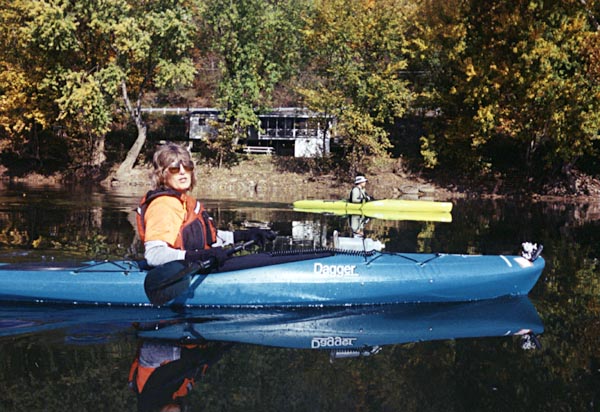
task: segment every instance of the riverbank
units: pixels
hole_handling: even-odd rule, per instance
[[[196,166],[197,186],[193,193],[202,198],[253,200],[290,203],[295,200],[312,198],[327,199],[343,199],[347,197],[353,183],[350,179],[346,182],[342,181],[336,176],[332,174],[314,175],[283,170],[272,156],[257,155],[241,160],[239,164],[230,168],[212,168],[201,165]],[[443,200],[464,196],[465,194],[439,185],[432,181],[396,167],[389,166],[373,170],[368,176],[367,191],[376,198],[393,198]],[[113,187],[148,185],[149,168],[137,167],[126,181],[110,182]]]
[[[600,198],[600,181],[584,174],[575,172],[570,182],[555,180],[552,184],[538,185],[530,180],[526,185],[516,179],[512,180],[501,178],[476,181],[466,181],[453,176],[429,176],[404,168],[399,161],[391,161],[371,170],[367,175],[368,179],[367,191],[376,198],[395,198],[446,201],[466,197],[494,199],[503,198],[530,198],[536,201],[567,202],[597,202]],[[200,165],[195,169],[198,182],[195,194],[202,198],[224,198],[281,202],[289,203],[295,200],[312,198],[333,200],[346,198],[352,186],[352,180],[349,176],[346,181],[338,176],[331,174],[314,175],[307,173],[293,172],[281,166],[280,159],[263,155],[255,155],[241,160],[239,164],[230,168],[213,168]],[[121,187],[131,185],[148,185],[149,168],[138,167],[131,174],[127,181],[117,183]]]
[[[389,198],[424,199],[441,201],[467,197],[493,198],[516,197],[529,197],[537,201],[584,202],[597,202],[600,198],[600,181],[584,174],[575,172],[569,181],[555,181],[550,185],[535,186],[535,182],[529,182],[526,188],[520,182],[503,179],[488,179],[487,181],[469,182],[449,176],[433,177],[409,170],[401,165],[400,161],[391,161],[371,170],[368,174],[369,182],[366,190],[376,198]],[[262,155],[255,155],[241,160],[238,165],[228,168],[217,168],[200,165],[195,169],[198,182],[195,194],[202,198],[224,198],[280,202],[288,203],[298,199],[316,198],[325,199],[341,199],[346,198],[352,186],[351,178],[344,179],[332,174],[315,175],[290,171],[281,167],[280,158]],[[135,186],[137,192],[149,187],[149,166],[143,165],[135,168],[129,175],[127,180],[116,182],[110,176],[101,183],[106,187],[122,189]],[[3,166],[0,170],[0,178],[5,181],[24,183],[30,185],[59,185],[63,183],[63,177],[58,173],[48,176],[33,173],[23,176],[11,176],[7,168]]]

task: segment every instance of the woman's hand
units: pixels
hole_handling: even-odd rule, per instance
[[[229,257],[226,250],[221,247],[213,247],[209,249],[199,250],[190,250],[186,251],[185,257],[185,261],[190,262],[197,262],[201,263],[210,262],[210,267],[221,267],[224,263]]]
[[[273,241],[276,237],[276,233],[270,230],[255,228],[251,228],[253,229],[236,231],[234,233],[234,242],[243,241],[252,241],[259,246],[262,247],[269,241]]]

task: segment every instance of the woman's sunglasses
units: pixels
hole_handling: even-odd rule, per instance
[[[167,168],[168,172],[172,174],[176,174],[180,172],[180,167],[183,166],[184,170],[187,172],[192,172],[194,168],[194,167],[193,163],[185,162],[180,161],[180,162],[172,164]]]

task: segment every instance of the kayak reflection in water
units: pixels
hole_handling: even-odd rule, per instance
[[[185,345],[154,341],[143,341],[139,348],[130,369],[128,385],[137,396],[138,412],[145,412],[157,411],[164,412],[177,412],[186,410],[185,398],[206,373],[208,368],[219,360],[222,356],[233,344],[229,343],[213,342],[201,344]]]

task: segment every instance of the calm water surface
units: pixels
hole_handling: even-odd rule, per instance
[[[542,242],[547,266],[529,298],[467,305],[396,305],[366,310],[352,309],[234,313],[208,311],[182,314],[109,308],[76,308],[0,305],[0,411],[137,411],[138,401],[127,385],[129,369],[138,349],[162,333],[180,329],[207,339],[206,356],[211,365],[184,403],[189,411],[600,411],[600,292],[599,271],[600,205],[478,200],[456,200],[450,223],[436,222],[371,220],[364,226],[368,236],[384,243],[388,251],[517,254],[522,241]],[[3,185],[0,192],[0,262],[127,257],[135,257],[141,249],[134,233],[134,208],[142,193],[104,193],[83,188],[51,189]],[[235,228],[266,223],[279,232],[274,248],[328,244],[334,230],[348,234],[347,218],[294,212],[289,203],[267,203],[262,201],[209,199],[204,203],[221,228]],[[327,350],[328,338],[343,338],[349,329],[357,333],[351,338],[370,341],[359,358]],[[521,337],[503,335],[503,331],[522,325],[538,328],[539,349],[523,349]],[[188,323],[157,330],[152,322],[161,317],[188,318]],[[235,344],[222,344],[224,337]]]

